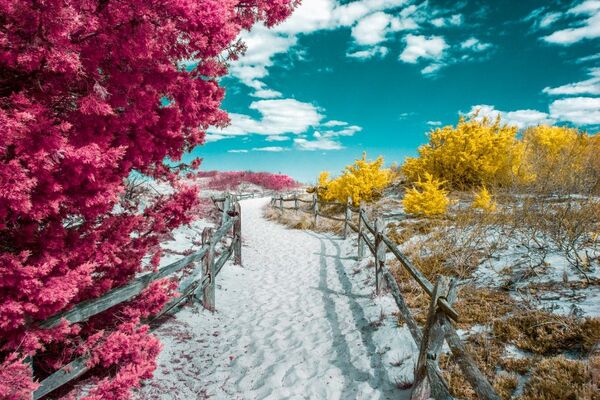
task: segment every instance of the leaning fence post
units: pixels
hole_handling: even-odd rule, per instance
[[[358,260],[361,260],[364,256],[364,241],[362,236],[363,234],[363,225],[364,225],[363,221],[364,209],[362,205],[363,204],[359,204],[359,208],[358,231],[358,251],[357,256]]]
[[[438,276],[431,297],[431,301],[425,327],[423,331],[418,360],[414,375],[415,379],[411,396],[411,400],[423,400],[431,398],[436,399],[451,399],[448,387],[440,373],[437,361],[438,356],[443,344],[444,332],[441,323],[441,311],[438,306],[438,300],[446,297],[448,301],[453,302],[455,296],[454,287],[449,291],[449,278],[444,276]]]
[[[215,311],[215,297],[214,252],[214,244],[212,239],[213,229],[209,227],[205,227],[202,233],[202,246],[208,246],[208,250],[202,260],[202,281],[204,281],[205,277],[208,277],[208,284],[202,288],[202,303],[205,308],[210,311]],[[199,293],[196,293],[196,297],[199,298]]]
[[[375,222],[375,263],[376,285],[376,294],[379,295],[383,286],[383,280],[382,273],[386,258],[386,251],[385,244],[382,239],[384,226],[381,218],[377,218]]]
[[[313,195],[313,204],[314,220],[314,224],[315,228],[317,228],[319,223],[319,208],[317,194]]]
[[[242,230],[241,215],[241,207],[239,203],[235,203],[234,208],[235,214],[238,218],[235,222],[233,226],[233,237],[234,243],[233,247],[234,251],[234,265],[242,265],[242,233],[241,228]]]

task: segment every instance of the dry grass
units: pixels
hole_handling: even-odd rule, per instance
[[[563,316],[537,310],[528,310],[519,312],[507,318],[494,321],[493,326],[493,332],[498,339],[504,342],[513,344],[520,349],[543,355],[553,355],[569,350],[574,350],[586,353],[592,350],[600,341],[600,318],[591,318],[579,319],[569,316]]]
[[[561,356],[545,359],[538,363],[531,373],[530,378],[525,385],[523,395],[519,399],[526,400],[600,400],[600,387],[597,382],[593,381],[594,368],[597,370],[600,358],[594,358],[587,361],[569,360]]]
[[[424,219],[419,219],[417,220],[405,220],[388,224],[387,229],[387,233],[388,237],[399,245],[403,244],[410,239],[419,235],[428,235],[434,230],[437,225],[434,220]]]
[[[459,289],[455,307],[460,316],[459,327],[465,329],[477,325],[484,325],[491,324],[495,319],[503,317],[513,311],[516,305],[514,300],[510,296],[508,292],[495,289],[481,288],[465,285]],[[402,294],[408,306],[414,313],[415,320],[421,324],[425,322],[429,306],[430,298],[398,262],[394,259],[390,264],[390,271],[395,278]],[[431,257],[425,260],[421,259],[414,264],[431,280],[438,275],[448,275],[449,271],[440,260]]]
[[[467,341],[466,346],[467,350],[473,357],[476,363],[480,369],[492,384],[502,399],[510,399],[517,386],[518,378],[516,374],[504,372],[498,372],[497,367],[501,362],[504,346],[492,338],[484,334],[472,335]],[[452,396],[461,399],[477,399],[475,392],[462,373],[458,365],[453,359],[452,355],[445,354],[440,357],[440,365],[443,369],[443,375],[449,385]]]
[[[293,229],[306,230],[313,230],[319,232],[331,232],[337,234],[343,234],[344,222],[333,221],[322,217],[319,220],[319,225],[315,228],[313,215],[301,211],[285,210],[282,212],[277,209],[267,206],[264,210],[263,214],[267,219],[281,224]]]
[[[459,327],[464,329],[477,325],[486,325],[492,323],[496,318],[501,318],[510,313],[515,309],[516,303],[511,297],[508,292],[495,289],[481,288],[465,285],[459,291],[455,306],[460,316]]]

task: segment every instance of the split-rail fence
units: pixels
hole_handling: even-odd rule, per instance
[[[399,250],[397,246],[385,233],[385,226],[381,217],[376,218],[374,222],[369,220],[364,206],[355,207],[350,199],[345,203],[321,201],[315,193],[310,200],[294,194],[290,196],[272,197],[270,205],[275,209],[300,211],[314,215],[314,227],[318,227],[320,217],[344,223],[343,235],[346,239],[351,228],[358,236],[357,260],[363,259],[365,245],[375,259],[375,291],[378,296],[386,283],[411,334],[419,350],[419,355],[415,370],[415,379],[412,387],[411,400],[423,400],[427,399],[444,400],[452,399],[448,385],[440,371],[438,361],[445,340],[465,377],[479,398],[483,400],[500,400],[500,398],[465,347],[452,322],[459,320],[460,316],[453,306],[457,296],[457,281],[439,275],[433,285],[422,272]],[[425,325],[423,329],[419,327],[404,298],[394,277],[386,265],[386,254],[389,250],[402,266],[427,294],[431,300]],[[334,206],[339,210],[343,210],[344,218],[336,217],[320,211],[321,206]],[[353,223],[353,217],[358,213],[358,224]],[[293,206],[283,205],[292,201]],[[309,204],[301,208],[300,204]]]
[[[242,265],[241,214],[239,199],[254,197],[254,194],[242,194],[234,195],[228,194],[220,198],[211,198],[221,214],[221,224],[215,229],[206,226],[202,233],[202,246],[194,252],[154,272],[141,275],[126,285],[112,289],[102,296],[79,303],[72,308],[37,323],[38,327],[49,329],[56,326],[65,320],[71,323],[82,322],[114,306],[129,301],[139,294],[153,282],[184,270],[187,266],[193,267],[187,276],[180,281],[178,288],[179,296],[167,303],[159,313],[145,322],[151,323],[166,314],[177,312],[183,304],[191,298],[200,301],[205,308],[211,311],[215,311],[215,292],[216,278],[227,261],[233,256],[235,265]],[[84,356],[72,361],[40,382],[40,386],[33,394],[32,399],[37,400],[79,377],[89,370],[88,357]]]

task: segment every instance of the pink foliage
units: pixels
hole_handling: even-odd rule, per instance
[[[10,353],[0,365],[0,398],[15,400],[27,400],[31,399],[31,392],[39,386],[33,382],[32,375],[31,366],[25,363],[25,359],[19,359],[16,353]]]
[[[294,188],[300,185],[295,180],[287,175],[262,172],[241,171],[223,172],[212,171],[202,172],[198,171],[198,176],[211,178],[208,183],[208,188],[216,190],[237,190],[242,184],[247,183],[256,185],[268,190],[285,190]]]
[[[224,92],[217,79],[227,73],[226,63],[236,58],[244,48],[236,39],[239,33],[261,20],[269,27],[288,17],[298,0],[180,0],[158,1],[136,0],[81,0],[59,1],[0,0],[0,231],[0,383],[14,382],[15,395],[0,386],[0,398],[16,398],[33,388],[28,367],[23,367],[22,357],[33,355],[38,379],[67,363],[84,347],[99,365],[108,366],[111,374],[91,393],[91,398],[126,398],[130,389],[152,373],[159,345],[140,321],[150,312],[156,312],[172,294],[172,286],[163,282],[152,286],[134,301],[131,309],[111,310],[120,313],[121,320],[102,314],[81,325],[64,325],[48,330],[36,329],[35,324],[82,301],[102,295],[114,287],[125,284],[141,270],[142,258],[150,254],[156,264],[158,244],[171,230],[192,220],[198,209],[197,189],[178,184],[179,172],[163,164],[164,159],[179,160],[183,153],[204,142],[204,130],[211,126],[225,126],[229,120],[220,108]],[[158,181],[170,182],[177,191],[145,207],[143,212],[124,195],[126,178],[135,170]],[[183,69],[179,60],[197,59],[195,68]],[[195,160],[190,167],[197,168],[201,160]],[[124,212],[112,213],[118,204]]]

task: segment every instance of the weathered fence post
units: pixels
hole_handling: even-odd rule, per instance
[[[383,222],[381,218],[377,218],[375,222],[375,263],[376,285],[376,294],[379,295],[383,287],[383,275],[382,277],[383,266],[385,265],[386,257],[386,246],[383,240],[383,236],[384,226]]]
[[[238,218],[235,222],[233,226],[233,236],[234,244],[234,265],[242,265],[242,231],[241,212],[241,208],[240,204],[236,202],[234,206],[234,211]]]
[[[344,229],[343,234],[344,239],[348,238],[347,237],[349,222],[351,219],[351,215],[352,217],[350,206],[351,208],[352,201],[351,197],[348,197],[345,209]]]
[[[280,199],[280,211],[283,212],[283,195],[281,195],[279,201]]]
[[[318,199],[316,194],[314,194],[313,197],[313,202],[314,222],[314,227],[317,228],[319,223],[319,206]]]
[[[364,256],[364,241],[362,236],[363,234],[363,225],[364,225],[363,221],[364,209],[362,205],[363,204],[359,204],[359,209],[358,230],[358,251],[357,256],[358,260],[361,260]]]
[[[228,212],[231,206],[231,197],[230,193],[227,193],[224,200],[223,205],[222,219],[221,224],[224,224],[229,218]]]
[[[294,193],[294,207],[297,212],[299,208],[298,205],[298,197],[297,193]]]
[[[215,292],[214,247],[215,245],[211,237],[213,233],[213,229],[207,226],[202,233],[202,245],[208,245],[208,250],[202,260],[202,281],[207,276],[209,280],[208,285],[202,289],[202,303],[205,308],[210,311],[215,311]]]
[[[438,356],[443,344],[444,332],[441,324],[441,320],[443,311],[438,308],[438,300],[445,297],[451,304],[455,297],[454,287],[449,290],[449,278],[444,276],[438,276],[437,280],[432,292],[430,305],[425,327],[423,331],[418,360],[415,372],[415,379],[411,396],[411,400],[425,400],[430,398],[443,400],[452,398],[448,388],[439,370],[438,363]]]

